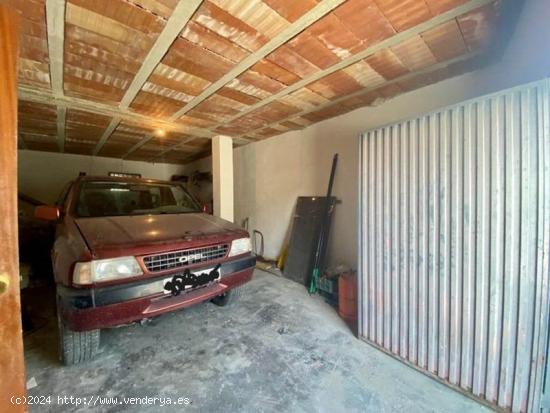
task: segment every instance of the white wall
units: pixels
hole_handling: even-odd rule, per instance
[[[182,166],[173,164],[151,163],[132,161],[124,161],[119,159],[47,152],[24,150],[18,150],[18,188],[20,192],[46,203],[53,203],[67,182],[78,176],[79,172],[84,172],[88,175],[106,175],[110,172],[118,172],[139,173],[145,178],[169,180],[172,175],[182,173]]]

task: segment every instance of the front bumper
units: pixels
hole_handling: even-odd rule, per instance
[[[117,286],[86,289],[69,288],[61,286],[57,288],[62,317],[66,326],[73,331],[83,331],[116,326],[151,317],[190,306],[213,298],[249,281],[252,277],[256,261],[255,257],[251,256],[222,263],[220,268],[222,276],[219,282],[175,296],[168,295],[163,292],[166,275],[136,283]]]

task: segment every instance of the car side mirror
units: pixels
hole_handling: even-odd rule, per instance
[[[35,208],[34,213],[35,218],[36,218],[48,221],[56,221],[59,219],[60,215],[60,211],[58,207],[54,206],[39,206]]]

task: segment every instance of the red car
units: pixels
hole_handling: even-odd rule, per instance
[[[235,300],[242,291],[238,287],[251,280],[255,262],[248,232],[228,221],[203,213],[194,198],[178,183],[133,178],[91,177],[83,176],[68,184],[56,206],[41,206],[36,209],[36,217],[57,221],[55,240],[52,252],[52,261],[57,291],[57,307],[60,341],[60,358],[66,364],[75,364],[92,358],[99,348],[100,329],[141,320],[210,300],[219,305],[225,305]]]

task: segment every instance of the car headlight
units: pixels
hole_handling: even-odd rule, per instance
[[[251,251],[251,243],[250,238],[240,238],[242,239],[237,239],[232,241],[230,252],[229,251],[229,256],[234,256],[246,253]]]
[[[135,257],[120,257],[120,258],[97,260],[76,263],[73,275],[73,282],[80,285],[93,284],[91,283],[127,278],[142,275],[143,273]]]

